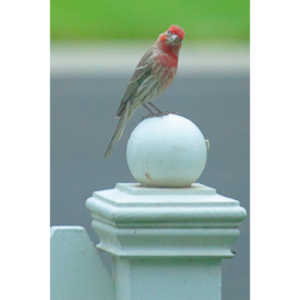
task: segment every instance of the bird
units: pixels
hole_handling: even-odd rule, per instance
[[[116,114],[119,119],[117,126],[108,146],[104,156],[107,157],[111,156],[113,144],[121,139],[127,122],[132,116],[136,109],[142,105],[149,112],[151,116],[165,114],[157,107],[151,101],[158,97],[161,93],[167,89],[173,81],[177,70],[179,53],[185,34],[184,29],[177,25],[171,25],[166,31],[160,34],[150,49],[147,50],[136,67],[123,96]]]

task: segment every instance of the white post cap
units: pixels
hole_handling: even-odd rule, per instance
[[[207,158],[207,148],[205,138],[197,126],[189,120],[181,116],[173,114],[169,114],[164,116],[154,117],[145,119],[135,128],[130,137],[127,146],[127,162],[130,170],[134,178],[139,182],[146,186],[167,187],[188,187],[198,179],[204,169]]]

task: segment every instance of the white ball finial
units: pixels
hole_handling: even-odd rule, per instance
[[[197,126],[189,120],[183,117],[173,114],[149,118],[145,119],[135,128],[130,137],[127,146],[127,162],[130,170],[134,178],[143,185],[161,187],[188,187],[199,178],[205,166],[207,158],[207,148],[205,138]]]

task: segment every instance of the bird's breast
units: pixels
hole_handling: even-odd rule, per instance
[[[158,94],[159,92],[159,94],[171,84],[176,74],[177,67],[171,67],[163,65],[163,64],[158,63],[154,65],[153,72],[153,76],[155,77],[159,84]]]
[[[178,62],[178,58],[177,56],[173,54],[174,55],[164,53],[160,53],[160,54],[156,56],[156,63],[164,67],[169,68],[177,68]]]

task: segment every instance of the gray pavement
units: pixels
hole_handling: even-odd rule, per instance
[[[122,43],[117,43],[81,44],[56,44],[52,47],[51,56],[51,68],[52,74],[56,76],[89,75],[96,75],[102,73],[118,75],[122,74],[126,75],[132,71],[136,65],[139,59],[151,45],[151,42],[137,43],[133,44],[125,41]],[[185,42],[180,52],[179,69],[179,73],[188,74],[192,74],[201,72],[212,73],[235,73],[248,72],[249,68],[249,46],[244,44],[238,45],[207,45]]]
[[[97,240],[90,227],[90,217],[84,205],[85,199],[91,195],[93,191],[113,187],[116,182],[132,182],[133,180],[126,164],[125,152],[128,135],[146,113],[141,108],[131,121],[120,143],[116,144],[111,159],[104,159],[103,154],[116,124],[115,113],[131,72],[126,69],[121,72],[85,72],[81,73],[63,72],[53,72],[51,83],[51,225],[81,225],[87,228],[93,240]],[[200,127],[204,135],[209,138],[211,147],[206,168],[198,181],[216,188],[219,193],[239,200],[249,213],[249,76],[246,68],[237,72],[180,72],[174,83],[165,94],[160,97],[156,103],[162,110],[175,112],[190,119]],[[223,300],[249,300],[249,218],[241,225],[241,235],[236,245],[237,255],[234,259],[223,262]]]

